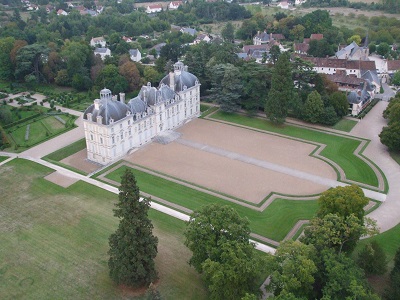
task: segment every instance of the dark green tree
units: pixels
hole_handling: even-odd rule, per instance
[[[338,254],[332,251],[327,250],[322,253],[322,262],[318,274],[320,277],[321,289],[318,294],[322,293],[321,297],[317,297],[318,300],[320,298],[325,299],[360,299],[379,300],[378,296],[372,293],[366,280],[363,271],[359,268],[358,268],[353,259],[342,253]]]
[[[273,292],[275,296],[281,296],[291,294],[297,297],[296,299],[304,297],[310,299],[313,291],[314,276],[317,271],[317,267],[314,263],[316,253],[315,248],[311,245],[306,245],[297,241],[287,241],[280,244],[274,256],[271,260],[269,267],[273,270],[270,277],[270,284],[267,288]]]
[[[377,234],[376,224],[371,219],[367,219],[366,224],[362,225],[356,216],[353,214],[343,217],[331,213],[319,218],[315,218],[310,221],[310,225],[305,230],[304,236],[302,237],[302,241],[307,244],[312,244],[320,252],[326,249],[333,249],[338,253],[344,252],[351,253],[354,249],[360,237],[369,234]]]
[[[26,76],[30,75],[34,75],[37,82],[38,82],[45,77],[42,74],[41,69],[46,58],[50,50],[47,46],[39,44],[31,44],[33,45],[28,45],[20,49],[16,57],[16,62],[15,77],[20,80],[24,80]]]
[[[396,86],[400,86],[400,71],[396,71],[392,78],[391,83],[392,84]]]
[[[304,120],[312,123],[316,123],[320,121],[324,111],[324,104],[319,93],[317,91],[313,91],[308,95],[307,99],[304,104],[303,109],[303,118]]]
[[[318,217],[322,217],[328,214],[335,214],[341,217],[346,217],[352,214],[358,218],[362,225],[363,218],[365,213],[363,207],[369,203],[369,199],[365,197],[363,192],[361,188],[355,185],[349,186],[332,188],[322,193],[318,200],[319,208],[317,213]]]
[[[266,100],[264,109],[267,116],[271,121],[277,124],[281,124],[285,121],[288,111],[288,104],[294,96],[294,89],[292,77],[292,72],[288,54],[284,53],[279,56],[278,62],[274,66],[271,83],[271,88],[269,92]]]
[[[211,92],[213,96],[216,101],[220,106],[221,110],[228,112],[232,112],[237,111],[240,107],[240,100],[242,88],[241,75],[239,69],[231,64],[217,64],[212,69],[212,85]]]
[[[333,92],[329,97],[329,102],[333,107],[338,117],[340,118],[348,114],[349,103],[348,102],[346,96],[343,92]]]
[[[136,183],[136,179],[130,170],[126,169],[122,177],[121,184],[119,188],[119,200],[114,211],[114,215],[121,220],[115,233],[111,234],[109,241],[110,249],[108,253],[111,256],[108,263],[110,271],[110,276],[115,283],[131,286],[147,286],[152,282],[157,279],[154,260],[157,254],[157,249],[158,239],[152,234],[153,226],[148,216],[148,212],[150,205],[150,201],[145,198],[140,198],[139,189]]]
[[[395,123],[388,126],[383,127],[382,131],[379,135],[381,143],[385,145],[392,151],[400,151],[400,122],[395,122]]]
[[[15,39],[11,37],[6,37],[8,38],[4,38],[0,39],[0,62],[1,60],[0,69],[0,79],[5,80],[11,80],[13,77],[14,69],[10,54],[14,46]]]
[[[387,261],[386,254],[383,250],[381,246],[375,241],[366,244],[363,249],[359,253],[357,259],[357,263],[359,267],[363,269],[367,275],[381,275],[385,273],[387,269]]]
[[[250,235],[249,221],[245,218],[241,218],[237,212],[232,208],[228,206],[222,206],[214,204],[210,204],[191,214],[184,234],[186,239],[185,244],[193,254],[189,262],[199,273],[203,272],[203,263],[208,259],[214,262],[221,262],[221,251],[220,247],[225,243],[231,241],[235,241],[244,244],[248,244]]]
[[[386,292],[385,293],[385,297],[383,297],[387,300],[395,300],[400,299],[400,248],[399,248],[396,253],[394,259],[394,266],[390,274],[390,283],[388,288]]]
[[[378,54],[382,56],[385,56],[389,53],[390,49],[390,45],[388,44],[389,43],[383,42],[378,45],[376,50]]]
[[[224,27],[221,32],[221,35],[224,40],[224,41],[228,42],[232,42],[234,39],[234,27],[232,23],[230,22],[228,22]]]
[[[226,299],[239,300],[247,293],[259,294],[257,281],[265,265],[264,260],[260,257],[255,255],[254,245],[248,243],[244,243],[240,241],[231,240],[220,243],[218,259],[214,260],[208,258],[202,265],[202,275],[207,285],[210,292],[210,299]]]

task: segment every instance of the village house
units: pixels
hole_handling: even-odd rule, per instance
[[[199,34],[193,42],[193,44],[198,44],[202,42],[204,42],[209,43],[211,40],[210,36],[206,34]]]
[[[90,44],[91,47],[97,47],[99,46],[103,48],[106,46],[106,41],[104,37],[95,37],[91,39]]]
[[[141,51],[140,53],[139,49],[130,49],[129,52],[130,59],[135,62],[139,62],[142,58]]]
[[[98,55],[100,56],[103,61],[107,56],[111,56],[111,50],[108,48],[95,48],[94,53],[95,56]]]
[[[323,34],[312,34],[311,33],[310,38],[304,38],[302,43],[294,43],[294,52],[300,54],[307,54],[309,49],[309,44],[311,40],[322,40],[323,38]]]
[[[182,1],[172,1],[174,2],[170,2],[168,6],[169,11],[170,10],[174,10],[178,9],[181,4],[182,6]]]
[[[160,4],[150,4],[152,5],[148,5],[146,9],[146,13],[148,14],[161,12],[163,9],[162,5]]]

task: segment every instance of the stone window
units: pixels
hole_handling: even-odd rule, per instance
[[[104,138],[100,137],[100,144],[103,144],[103,139]]]
[[[128,127],[130,124],[130,120],[128,120]]]
[[[89,135],[91,136],[91,140],[94,140],[93,134]]]
[[[113,135],[112,140],[112,144],[115,144],[115,139]]]

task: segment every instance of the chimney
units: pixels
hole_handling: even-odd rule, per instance
[[[95,99],[94,102],[94,104],[95,110],[99,110],[100,106],[100,100],[99,99]]]
[[[123,103],[125,103],[125,93],[121,93],[123,92],[119,93],[120,102]]]
[[[175,91],[175,74],[174,72],[170,72],[169,75],[169,85],[172,90]]]

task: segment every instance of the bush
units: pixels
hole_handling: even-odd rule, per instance
[[[387,269],[387,259],[385,253],[379,244],[375,241],[367,244],[361,251],[358,255],[357,264],[365,271],[366,275],[380,275],[385,273]]]

